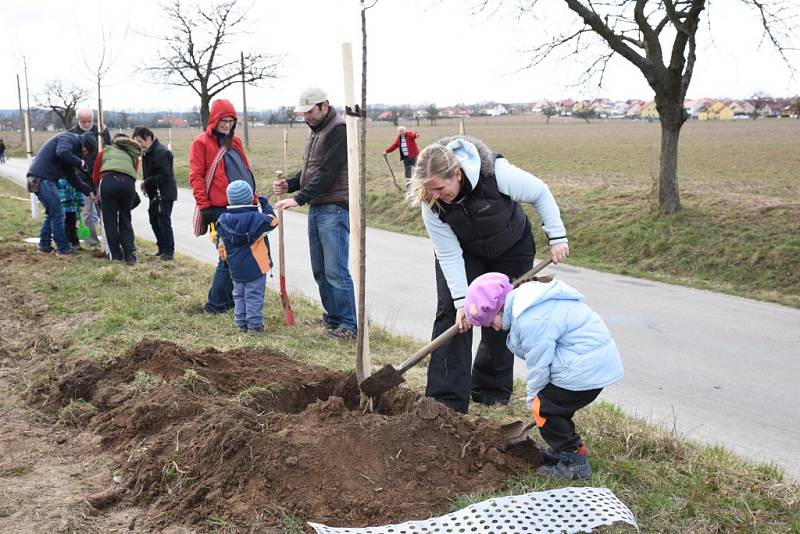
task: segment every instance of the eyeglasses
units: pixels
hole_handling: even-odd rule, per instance
[[[222,119],[218,121],[219,126],[220,125],[231,125],[236,123],[236,119]]]

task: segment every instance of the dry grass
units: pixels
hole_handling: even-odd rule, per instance
[[[320,316],[319,308],[298,297],[293,303],[299,326],[284,327],[279,297],[269,291],[265,311],[271,334],[257,337],[239,335],[229,314],[211,319],[198,312],[212,269],[180,257],[169,267],[140,264],[131,268],[107,268],[107,262],[84,255],[68,258],[42,257],[37,269],[19,269],[19,254],[1,270],[4,278],[23,304],[36,299],[35,314],[48,324],[62,323],[58,344],[48,342],[42,354],[30,347],[17,349],[33,358],[68,358],[70,354],[92,355],[99,359],[113,359],[144,337],[167,339],[191,348],[214,346],[221,350],[252,346],[283,352],[294,359],[338,369],[352,369],[353,345],[327,338],[321,327],[309,326],[305,322]],[[608,487],[635,512],[643,532],[752,532],[757,533],[800,532],[800,486],[785,482],[779,469],[772,465],[751,465],[722,448],[697,445],[672,432],[629,417],[602,401],[579,412],[575,423],[588,445],[595,474],[589,485]],[[374,368],[401,361],[419,345],[374,327],[370,332]],[[0,220],[0,250],[19,248],[19,238],[32,230],[33,222],[24,218],[25,205],[0,198],[0,207],[8,216]],[[524,405],[524,386],[517,382],[509,407],[473,405],[473,414],[501,421],[531,417]],[[543,479],[532,473],[522,473],[508,483],[503,493],[539,491],[562,486],[559,482]],[[176,453],[163,467],[162,483],[168,489],[182,482],[184,466]],[[269,384],[243,391],[242,398],[267,400],[274,392]],[[419,392],[424,380],[424,369],[420,367],[407,372],[408,383]],[[208,528],[230,532],[233,526],[224,517],[210,516]],[[198,387],[203,377],[188,374],[176,380],[176,387]],[[160,379],[156,376],[140,374],[131,384],[144,389]],[[457,509],[489,495],[466,495],[453,500]],[[282,519],[287,532],[300,532],[295,518],[287,516]],[[22,476],[23,468],[10,466],[0,477]],[[19,190],[0,181],[0,192]],[[91,313],[92,327],[77,319]],[[149,276],[157,267],[159,276]]]
[[[658,170],[660,135],[659,123],[616,121],[586,123],[582,120],[554,118],[549,125],[539,115],[465,119],[467,133],[481,138],[516,165],[546,180],[558,201],[571,240],[572,264],[761,299],[800,307],[800,181],[797,177],[800,166],[800,121],[788,119],[762,119],[755,121],[690,121],[683,127],[680,144],[679,185],[685,211],[675,216],[663,217],[653,208],[652,194]],[[382,155],[396,133],[391,123],[369,123],[367,150],[367,222],[371,226],[424,236],[424,231],[418,211],[410,207],[395,188]],[[282,126],[252,129],[249,155],[261,190],[270,192],[276,169],[283,168]],[[187,184],[189,143],[199,130],[173,130],[176,170],[180,183]],[[422,145],[458,132],[458,120],[440,120],[436,126],[406,124],[422,133]],[[299,123],[289,130],[289,173],[299,170],[307,127]],[[401,184],[402,166],[394,152],[389,159]],[[535,221],[536,241],[541,247],[544,240]],[[36,143],[41,143],[49,134],[36,132]],[[166,131],[156,132],[166,142]]]

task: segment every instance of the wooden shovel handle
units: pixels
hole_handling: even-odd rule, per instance
[[[421,361],[430,353],[439,348],[459,333],[459,326],[455,324],[438,336],[401,364],[397,370],[401,374]],[[530,270],[514,280],[512,284],[516,287],[528,280],[553,262],[551,258],[547,258],[540,262]]]
[[[283,210],[278,211],[279,233],[279,277],[285,277],[285,253],[283,218]],[[283,169],[281,170],[279,178],[286,179],[288,154],[288,132],[285,128],[283,131]],[[282,199],[284,195],[277,195],[278,202]]]
[[[435,338],[408,359],[401,364],[397,371],[401,374],[418,363],[430,353],[439,348],[456,335],[459,331],[459,326],[454,324],[447,330]]]
[[[512,281],[512,286],[517,287],[527,281],[528,281],[546,267],[552,263],[552,259],[548,257],[534,266],[532,269]]]
[[[283,215],[283,210],[279,210],[277,214],[278,222],[279,246],[279,276],[284,278],[285,274],[285,243],[284,238]],[[282,195],[278,195],[277,197],[280,202]]]

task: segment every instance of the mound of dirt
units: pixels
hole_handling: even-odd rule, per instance
[[[276,525],[287,515],[337,526],[365,526],[425,518],[447,512],[450,498],[498,487],[514,475],[539,465],[538,451],[529,442],[504,450],[499,426],[486,420],[467,418],[405,388],[397,388],[384,397],[372,412],[362,409],[354,376],[300,363],[264,349],[223,352],[210,348],[195,353],[168,342],[143,340],[108,370],[93,362],[81,362],[54,384],[46,395],[50,404],[65,405],[71,399],[83,399],[98,409],[88,425],[101,437],[102,444],[117,455],[124,491],[102,506],[150,506],[149,524],[162,526],[176,523],[206,528],[214,515],[240,527]]]

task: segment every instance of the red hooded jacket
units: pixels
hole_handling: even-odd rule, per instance
[[[408,148],[408,158],[413,160],[417,157],[420,151],[416,142],[416,140],[419,136],[417,132],[412,130],[406,130],[405,136]],[[400,147],[400,137],[399,133],[393,144],[384,150],[389,154]]]
[[[195,138],[190,147],[189,154],[189,180],[198,208],[203,209],[213,206],[218,207],[226,207],[228,203],[226,190],[229,182],[222,159],[218,164],[207,195],[206,190],[206,175],[219,149],[219,145],[214,131],[220,119],[227,117],[236,117],[235,109],[229,100],[220,99],[212,102],[207,130]],[[247,169],[251,169],[240,138],[234,134],[231,150],[236,150],[241,156]]]

